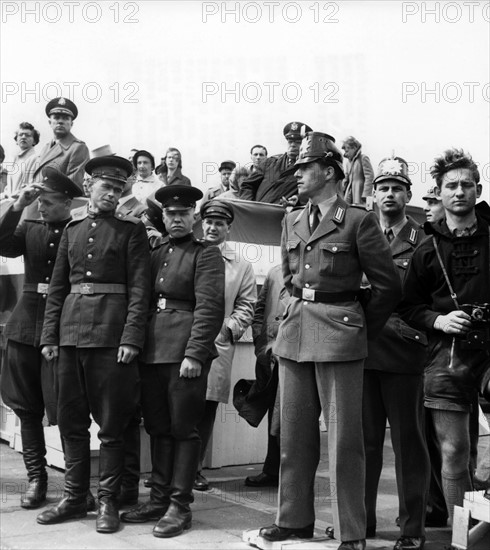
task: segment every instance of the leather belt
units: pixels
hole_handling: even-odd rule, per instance
[[[314,302],[329,303],[353,301],[358,301],[360,297],[360,293],[351,291],[335,292],[321,291],[308,288],[303,288],[293,287],[292,295],[303,300]]]
[[[70,293],[77,294],[89,295],[94,294],[126,294],[127,288],[125,284],[115,284],[93,283],[82,283],[80,284],[71,285]]]
[[[25,283],[23,287],[23,292],[31,292],[41,294],[48,294],[49,287],[49,283]]]
[[[159,297],[157,304],[157,314],[162,310],[168,309],[172,309],[188,311],[194,311],[195,307],[194,302],[183,300],[170,299],[163,297]]]

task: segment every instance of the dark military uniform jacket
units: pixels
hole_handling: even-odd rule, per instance
[[[150,364],[163,363],[180,363],[186,357],[195,359],[203,363],[217,356],[214,341],[221,329],[224,318],[224,299],[225,269],[220,249],[215,246],[207,246],[198,240],[191,234],[181,238],[159,237],[154,243],[151,255],[151,271],[152,291],[151,312],[143,361]]]
[[[47,293],[47,288],[50,283],[58,248],[63,231],[69,219],[55,223],[47,223],[40,219],[32,220],[26,219],[19,224],[23,211],[14,212],[11,206],[0,221],[0,255],[7,257],[13,257],[24,256],[24,290],[5,327],[5,337],[16,342],[37,347],[39,345],[45,310]]]
[[[286,309],[273,351],[278,356],[298,362],[309,362],[350,361],[362,359],[367,356],[367,336],[374,337],[381,329],[399,301],[401,293],[400,279],[392,260],[389,245],[380,228],[376,215],[362,208],[349,206],[339,196],[311,236],[308,221],[308,208],[290,213],[285,220],[281,243],[284,283],[289,292],[293,295],[293,287],[326,292],[348,292],[354,294],[359,292],[363,272],[371,283],[371,297],[364,309],[359,301],[346,301],[331,303],[303,300],[292,295]]]
[[[297,193],[297,180],[292,173],[284,174],[290,165],[287,153],[267,158],[261,168],[247,177],[242,183],[240,190],[240,199],[245,200],[258,201],[273,204],[279,204],[282,197],[288,198]]]
[[[41,345],[75,346],[82,348],[107,347],[118,347],[123,344],[143,347],[150,295],[149,265],[150,261],[149,249],[144,225],[136,218],[111,212],[99,214],[88,213],[85,217],[74,220],[67,226],[61,241],[49,292],[41,341]],[[84,285],[89,294],[70,293],[72,285]],[[95,285],[95,293],[90,293],[90,284]],[[107,286],[105,292],[103,287],[96,287],[102,284]],[[108,291],[117,289],[117,293]]]
[[[365,362],[365,368],[399,373],[412,374],[422,373],[425,365],[427,350],[427,338],[425,333],[409,326],[401,318],[395,311],[390,317],[377,338],[368,341],[368,356]],[[417,246],[424,236],[419,224],[409,216],[407,222],[390,244],[392,256],[403,284],[412,256]]]

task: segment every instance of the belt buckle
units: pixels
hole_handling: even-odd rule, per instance
[[[43,283],[38,283],[37,288],[37,293],[42,294],[47,294],[49,289],[49,284]]]
[[[93,283],[81,283],[80,286],[80,294],[88,295],[90,294],[94,294],[94,292]]]
[[[314,289],[306,288],[302,288],[302,299],[308,301],[315,301],[315,291]]]
[[[162,310],[166,309],[166,298],[159,298],[158,301],[158,308],[160,308]]]

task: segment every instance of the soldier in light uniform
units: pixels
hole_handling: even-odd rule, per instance
[[[49,293],[41,341],[43,355],[50,361],[58,356],[59,387],[58,420],[65,451],[65,497],[55,506],[38,515],[38,523],[51,524],[85,516],[87,511],[85,501],[90,481],[90,414],[100,428],[98,434],[100,441],[97,531],[103,533],[115,532],[119,527],[118,503],[124,462],[124,431],[136,412],[139,400],[139,376],[136,358],[143,347],[150,295],[149,266],[150,257],[145,228],[139,219],[115,213],[116,206],[132,167],[128,160],[115,156],[93,158],[85,168],[92,177],[88,187],[90,195],[89,209],[86,215],[73,221],[67,226],[61,241]]]
[[[284,282],[291,295],[273,350],[279,357],[279,380],[281,407],[281,461],[278,510],[276,524],[260,529],[261,536],[270,541],[284,540],[293,536],[311,538],[314,531],[314,493],[315,475],[320,456],[319,416],[323,409],[328,431],[330,490],[335,529],[341,550],[364,550],[366,523],[364,501],[364,450],[362,434],[362,387],[364,359],[367,355],[367,336],[374,337],[384,324],[400,298],[401,285],[392,260],[388,243],[383,237],[375,214],[362,208],[348,206],[336,193],[337,185],[344,175],[341,154],[328,134],[309,132],[303,141],[295,168],[299,198],[309,202],[301,212],[293,211],[285,219],[281,245]],[[363,272],[367,275],[372,286],[370,299],[364,309],[361,304],[360,287]]]
[[[82,196],[81,191],[70,179],[51,167],[45,167],[42,183],[24,187],[15,201],[7,210],[0,222],[0,254],[7,257],[24,256],[25,273],[23,293],[5,327],[5,337],[7,341],[6,354],[1,377],[1,393],[3,401],[12,408],[21,421],[21,436],[24,462],[27,470],[29,485],[21,500],[22,508],[36,508],[45,503],[47,489],[46,452],[42,420],[46,409],[48,419],[51,423],[56,424],[56,401],[53,365],[48,365],[39,351],[39,344],[47,296],[59,244],[64,228],[71,219],[70,210],[73,197]],[[20,223],[24,209],[37,200],[41,219],[26,219]]]

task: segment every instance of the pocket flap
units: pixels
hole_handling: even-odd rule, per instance
[[[346,242],[339,243],[333,242],[321,242],[320,245],[320,249],[325,250],[334,254],[340,252],[347,252],[350,250],[351,244]]]
[[[359,313],[350,309],[341,308],[333,306],[328,307],[328,317],[332,320],[341,324],[349,326],[363,327],[364,323],[363,316]]]
[[[394,263],[399,267],[403,269],[408,269],[408,268],[410,264],[410,259],[408,258],[396,258],[395,260],[394,258]]]
[[[298,240],[291,240],[287,241],[286,245],[288,252],[297,248],[300,242],[299,238]]]
[[[401,324],[401,333],[403,337],[416,342],[422,345],[427,345],[428,343],[427,337],[425,333],[411,327],[405,324]]]

